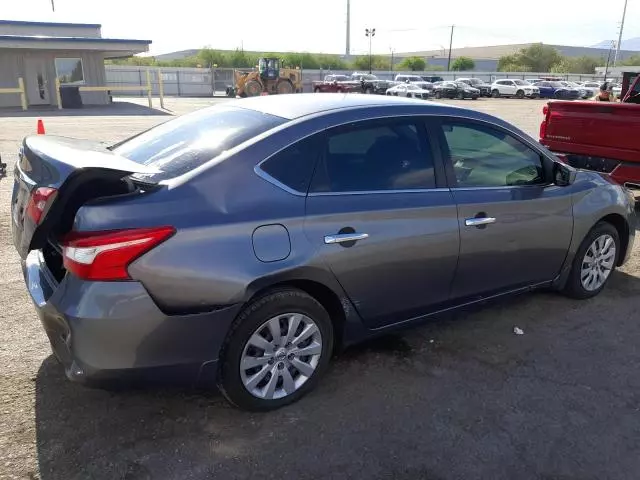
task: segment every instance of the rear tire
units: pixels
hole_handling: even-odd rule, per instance
[[[371,94],[373,93],[373,89],[371,87],[367,87],[365,90],[365,94]]]
[[[322,90],[318,87],[317,86],[314,90],[314,93],[320,93],[321,91]]]
[[[290,94],[294,93],[294,87],[290,80],[280,80],[276,85],[276,90],[277,94]]]
[[[457,99],[460,100],[464,100],[465,98],[464,93],[462,92],[458,92],[456,96]]]
[[[319,302],[305,292],[295,289],[283,289],[268,293],[251,302],[238,316],[229,331],[221,352],[218,382],[220,389],[231,404],[243,409],[261,411],[273,410],[296,401],[313,389],[326,370],[333,350],[333,327],[329,315]],[[317,353],[299,356],[289,351],[313,347]],[[307,329],[317,332],[297,344],[293,339],[302,337],[302,332]],[[255,347],[256,343],[248,340],[257,337],[265,345],[264,349]],[[277,331],[275,336],[270,334],[272,322],[275,318]],[[252,385],[251,378],[262,373],[261,380]],[[293,314],[300,318],[300,323],[293,324]],[[255,366],[247,368],[247,359]],[[295,364],[305,366],[299,371]],[[309,376],[302,374],[303,369]],[[313,341],[308,346],[306,341]],[[275,339],[279,333],[281,338]],[[286,385],[291,389],[288,393]]]
[[[615,269],[621,252],[619,235],[617,229],[607,222],[599,222],[590,231],[584,239],[575,255],[568,280],[562,291],[567,296],[578,299],[586,299],[596,296],[603,290]],[[589,280],[591,271],[595,272],[595,281],[590,285]],[[595,265],[591,270],[588,265]],[[598,241],[602,249],[598,249]],[[606,272],[603,279],[602,271]]]
[[[495,89],[493,90],[492,91],[491,96],[494,98],[498,98],[500,97],[500,93],[499,90]]]
[[[441,99],[442,97],[442,95],[440,91],[436,91],[434,95],[436,99]]]

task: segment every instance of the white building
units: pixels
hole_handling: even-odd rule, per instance
[[[69,84],[93,86],[106,86],[104,59],[121,58],[148,51],[150,40],[117,39],[101,38],[101,24],[91,24],[48,23],[0,20],[0,88],[18,88],[19,78],[23,78],[28,105],[56,105],[55,78],[59,79],[61,84]],[[102,92],[81,92],[83,104],[104,104],[108,102],[107,94]],[[0,94],[0,107],[12,107],[21,105],[20,94]]]

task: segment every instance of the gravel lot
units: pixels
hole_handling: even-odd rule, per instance
[[[637,247],[632,261],[613,276],[606,291],[594,300],[577,302],[549,293],[528,294],[478,311],[460,314],[349,350],[333,362],[333,366],[317,390],[297,404],[270,414],[249,414],[230,408],[218,394],[173,388],[102,391],[69,383],[51,356],[49,347],[24,287],[18,259],[10,240],[9,211],[12,163],[22,136],[35,131],[36,118],[20,114],[0,118],[0,155],[10,163],[9,174],[0,183],[0,479],[232,479],[237,478],[312,479],[320,478],[407,479],[638,479],[640,464],[640,264]],[[143,107],[117,105],[108,111],[85,110],[82,116],[43,116],[48,133],[114,142],[170,118],[164,115],[147,115]],[[499,100],[466,101],[463,105],[498,115],[535,135],[540,120],[542,101]],[[211,104],[212,100],[167,99],[167,107],[178,114]],[[525,330],[522,336],[512,334],[515,325]]]

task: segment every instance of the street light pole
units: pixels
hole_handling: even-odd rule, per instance
[[[371,75],[372,71],[372,38],[375,36],[376,30],[375,28],[366,28],[365,31],[365,35],[368,37],[369,41],[369,72]]]

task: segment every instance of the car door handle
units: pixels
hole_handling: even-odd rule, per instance
[[[465,225],[468,226],[473,226],[475,227],[487,225],[491,224],[496,223],[496,218],[492,217],[477,217],[473,218],[469,218],[465,220]]]
[[[324,244],[333,244],[340,243],[357,241],[366,239],[370,236],[366,233],[347,233],[343,234],[326,235],[324,238]]]

